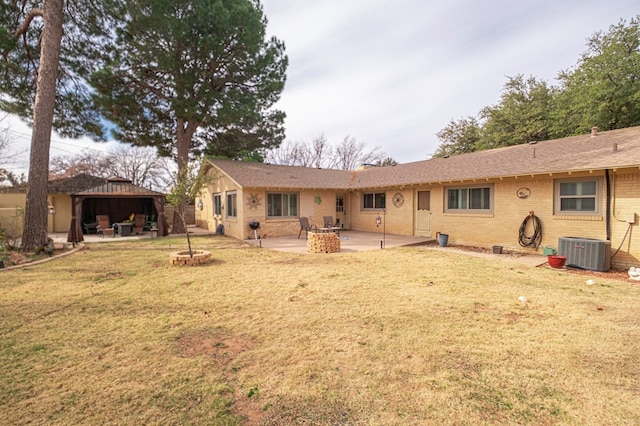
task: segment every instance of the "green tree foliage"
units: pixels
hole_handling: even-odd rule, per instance
[[[489,149],[502,146],[508,146],[525,143],[535,140],[549,140],[549,116],[553,103],[553,89],[545,82],[532,77],[525,79],[522,74],[508,79],[498,105],[494,107],[486,107],[480,113],[484,123],[482,127],[482,136],[476,145],[476,149]]]
[[[113,132],[119,140],[139,146],[155,146],[161,154],[175,158],[178,165],[178,182],[186,178],[189,159],[202,154],[232,158],[246,158],[259,149],[277,147],[284,138],[284,113],[272,108],[284,88],[287,60],[283,43],[275,38],[265,38],[266,19],[258,0],[202,0],[184,1],[162,0],[133,0],[126,4],[127,24],[118,30],[118,48],[113,51],[108,65],[92,76],[91,82],[97,90],[95,99],[106,117],[118,126]],[[174,232],[182,232],[180,221],[174,220]]]
[[[398,165],[399,164],[394,158],[390,157],[389,157],[384,158],[384,159],[376,161],[375,165],[379,167],[392,166]]]
[[[61,15],[59,21],[62,32],[59,51],[59,61],[54,88],[56,95],[52,126],[59,134],[69,137],[89,136],[100,140],[104,136],[99,114],[91,104],[90,90],[86,84],[86,79],[101,61],[103,52],[109,50],[109,30],[114,25],[112,9],[119,9],[116,1],[69,0],[63,1],[26,0],[22,1],[3,1],[0,5],[0,80],[2,84],[0,103],[0,109],[17,115],[32,124],[37,85],[38,69],[41,63],[46,8]]]
[[[497,105],[483,108],[476,118],[466,118],[459,121],[452,121],[436,135],[441,142],[435,153],[435,157],[525,143],[536,140],[544,140],[586,133],[595,125],[603,131],[640,125],[640,16],[627,22],[623,20],[609,28],[608,32],[597,32],[588,40],[587,48],[573,69],[560,72],[558,77],[559,85],[553,86],[534,77],[525,78],[521,75],[509,78]]]
[[[478,144],[481,138],[481,127],[478,121],[475,117],[466,117],[457,121],[451,120],[448,125],[436,134],[441,143],[432,157],[443,157],[472,152],[478,149]]]
[[[586,132],[595,126],[602,130],[610,130],[640,125],[640,16],[630,19],[629,25],[623,20],[609,28],[609,33],[598,32],[589,38],[586,51],[582,55],[575,69],[561,72],[559,76],[561,91],[557,101],[557,108],[554,112],[555,120],[554,132],[558,135],[572,135]]]
[[[21,251],[30,252],[47,243],[47,184],[49,156],[52,127],[56,128],[62,135],[75,136],[85,134],[100,138],[102,134],[97,114],[90,107],[90,98],[84,84],[84,77],[90,72],[92,65],[106,45],[110,26],[103,11],[108,9],[112,1],[96,2],[89,0],[23,0],[19,1],[3,1],[0,5],[0,80],[2,84],[1,109],[18,115],[32,123],[33,129],[31,144],[29,176],[27,190]]]

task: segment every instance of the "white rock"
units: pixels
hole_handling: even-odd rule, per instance
[[[631,267],[628,272],[630,279],[636,280],[640,280],[640,267]]]
[[[527,302],[527,298],[524,296],[519,296],[518,299],[521,302]]]
[[[595,285],[596,283],[597,282],[593,279],[588,279],[586,282],[587,285]]]

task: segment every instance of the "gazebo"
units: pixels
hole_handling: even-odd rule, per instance
[[[164,211],[164,194],[132,184],[130,180],[122,178],[113,178],[107,180],[104,184],[75,193],[71,193],[71,222],[67,238],[67,242],[79,242],[84,240],[82,230],[83,223],[94,222],[97,215],[108,215],[112,222],[119,222],[129,218],[131,214],[144,214],[149,217],[154,217],[158,227],[158,236],[168,236],[168,227]]]

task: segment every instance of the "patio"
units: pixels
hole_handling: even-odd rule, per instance
[[[510,261],[535,267],[547,263],[547,257],[537,254],[500,254],[484,253],[464,250],[455,246],[441,247],[433,243],[435,239],[427,237],[418,237],[390,234],[345,230],[341,230],[340,235],[341,253],[368,251],[378,250],[404,246],[425,246],[426,249],[456,252],[478,257],[487,257],[502,261]],[[277,251],[308,254],[307,241],[302,235],[298,240],[297,235],[292,235],[273,238],[253,239],[244,240],[245,243],[271,250]],[[153,237],[149,231],[143,234],[121,237],[103,237],[93,234],[84,236],[84,243],[101,243],[135,239],[147,239]],[[215,235],[214,231],[192,226],[187,227],[191,235]],[[67,233],[58,233],[49,235],[57,244],[66,242]],[[322,254],[310,254],[318,256]]]
[[[376,250],[402,246],[423,245],[434,240],[433,238],[423,237],[417,237],[389,234],[356,231],[342,230],[340,233],[340,242],[341,248],[340,253]],[[303,235],[298,239],[296,235],[272,238],[254,239],[245,240],[247,243],[272,250],[290,252],[303,253],[307,253],[307,241]]]

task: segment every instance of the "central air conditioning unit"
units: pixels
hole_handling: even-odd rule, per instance
[[[566,237],[560,237],[558,243],[558,254],[562,256],[566,256],[566,265],[584,269],[607,272],[610,268],[610,249],[611,245],[609,241],[586,238]]]

